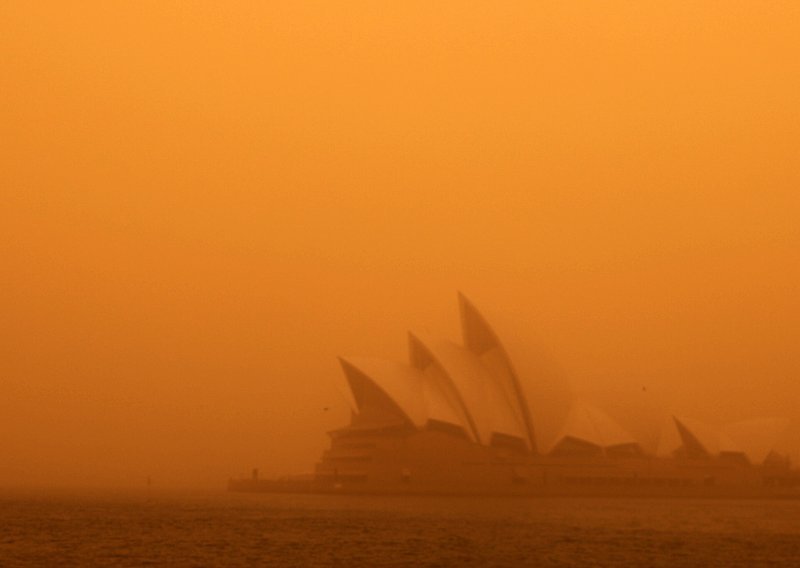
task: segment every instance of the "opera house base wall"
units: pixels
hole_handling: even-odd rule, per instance
[[[231,480],[228,488],[233,491],[249,492],[352,494],[546,496],[756,498],[800,498],[800,473],[789,468],[761,466],[721,459],[691,459],[681,458],[582,456],[539,456],[511,447],[480,445],[453,434],[431,430],[420,431],[397,429],[372,432],[345,429],[332,433],[332,444],[317,465],[314,475],[276,480],[247,479]]]

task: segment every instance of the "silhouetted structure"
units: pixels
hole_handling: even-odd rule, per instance
[[[771,448],[785,423],[773,418],[735,424],[723,432],[686,418],[671,417],[672,440],[664,434],[658,451],[651,451],[598,406],[573,397],[555,365],[531,347],[521,345],[514,334],[500,336],[468,299],[459,295],[463,345],[409,333],[409,363],[370,359],[339,359],[355,402],[350,424],[330,433],[331,445],[317,465],[314,475],[302,479],[231,481],[230,489],[246,491],[293,491],[403,493],[665,495],[800,496],[800,476]]]

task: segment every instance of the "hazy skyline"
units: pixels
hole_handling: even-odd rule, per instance
[[[7,2],[0,12],[0,251],[3,324],[0,333],[0,485],[143,485],[148,475],[158,484],[222,486],[228,477],[257,466],[267,475],[309,470],[327,441],[325,431],[346,421],[336,354],[404,359],[408,328],[457,338],[457,290],[495,311],[512,312],[524,333],[551,350],[578,390],[646,388],[685,414],[713,422],[776,414],[794,420],[786,444],[800,460],[798,197],[800,132],[800,10],[795,3],[646,3],[415,3],[167,4],[159,2],[69,4]]]

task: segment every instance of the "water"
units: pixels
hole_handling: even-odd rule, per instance
[[[0,495],[0,566],[57,566],[111,565],[134,566],[464,566],[739,566],[800,565],[800,501],[723,500],[438,498],[257,495],[214,494],[144,494]]]

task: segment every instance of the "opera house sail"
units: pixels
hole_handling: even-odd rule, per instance
[[[557,367],[533,346],[522,343],[517,335],[492,326],[465,296],[459,295],[462,336],[461,344],[416,333],[408,334],[408,362],[366,358],[339,358],[354,403],[349,424],[330,432],[330,448],[323,453],[312,475],[272,480],[254,478],[230,480],[229,489],[241,491],[443,494],[596,495],[757,496],[800,497],[800,473],[772,447],[787,423],[779,419],[758,419],[715,428],[676,414],[663,415],[658,445],[649,444],[626,428],[599,404],[573,395]]]

